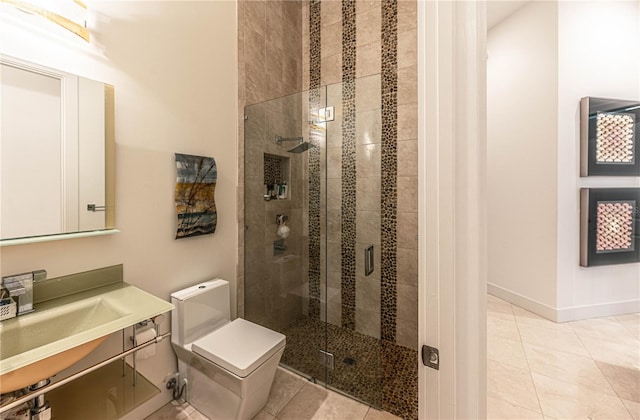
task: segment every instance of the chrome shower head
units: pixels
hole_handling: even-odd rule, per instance
[[[313,147],[315,147],[312,143],[306,142],[301,142],[301,143],[287,151],[290,153],[293,153],[298,154],[302,153]]]

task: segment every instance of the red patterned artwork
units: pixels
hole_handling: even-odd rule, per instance
[[[634,115],[630,114],[610,113],[598,113],[597,118],[596,163],[609,163],[630,164],[634,164]]]
[[[633,249],[633,212],[635,207],[635,203],[631,201],[599,201],[597,205],[596,246],[596,252],[607,252]]]

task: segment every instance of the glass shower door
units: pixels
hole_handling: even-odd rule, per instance
[[[325,280],[321,278],[326,270],[321,270],[325,244],[321,236],[322,224],[326,222],[325,182],[320,177],[326,155],[321,152],[326,143],[326,128],[319,120],[319,110],[325,107],[326,89],[320,88],[310,92],[303,92],[245,107],[244,179],[245,230],[245,317],[249,320],[285,334],[287,338],[287,345],[281,363],[306,377],[323,383],[327,381],[327,361],[321,352],[326,348],[326,331],[324,295]]]
[[[354,83],[357,94],[349,96],[344,84],[337,84],[245,107],[245,315],[247,319],[283,333],[288,337],[282,364],[308,378],[374,406],[382,408],[385,386],[383,372],[395,373],[383,366],[389,359],[381,340],[381,277],[380,273],[381,213],[381,134],[380,75],[358,78]]]

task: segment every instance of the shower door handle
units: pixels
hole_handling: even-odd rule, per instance
[[[374,269],[374,247],[375,246],[371,245],[367,247],[366,247],[364,251],[365,265],[365,276],[368,276],[373,273]]]

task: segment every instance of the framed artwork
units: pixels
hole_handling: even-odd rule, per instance
[[[638,146],[640,126],[640,102],[634,101],[586,97],[581,99],[581,176],[640,176],[640,147]]]
[[[581,193],[581,248],[580,265],[584,267],[640,262],[640,188],[582,188]]]
[[[214,158],[175,153],[177,176],[175,190],[175,202],[178,222],[177,226],[176,239],[215,233],[217,222],[217,213],[215,201],[215,191],[217,176],[217,170]]]

